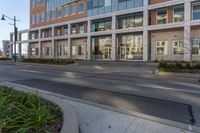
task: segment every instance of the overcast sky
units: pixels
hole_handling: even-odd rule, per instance
[[[2,15],[3,14],[4,14],[8,16],[13,18],[14,16],[18,17],[16,18],[22,21],[17,23],[18,30],[28,29],[29,27],[29,4],[30,0],[0,0],[0,19]],[[6,21],[2,21],[0,20],[0,48],[2,48],[2,40],[9,40],[9,33],[14,31],[14,30],[13,26],[8,24],[8,23],[12,23],[14,22],[7,19]]]

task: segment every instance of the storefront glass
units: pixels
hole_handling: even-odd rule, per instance
[[[112,52],[112,37],[110,36],[100,36],[96,37],[92,37],[92,59],[99,60],[109,60],[113,58],[111,56]]]
[[[118,58],[121,60],[143,60],[143,38],[142,34],[121,34],[123,35],[118,35]]]

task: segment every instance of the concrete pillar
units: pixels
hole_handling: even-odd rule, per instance
[[[39,58],[42,58],[43,54],[42,48],[42,44],[40,40],[38,43],[39,54]]]
[[[20,43],[18,43],[18,59],[20,60],[22,56],[22,44]]]
[[[72,58],[72,50],[71,37],[71,24],[69,22],[68,27],[68,47],[67,45],[68,49],[67,47],[68,53],[68,58]]]
[[[18,58],[20,61],[22,54],[22,44],[20,43],[18,43]],[[18,35],[18,41],[21,41],[22,39],[22,34],[20,32]]]
[[[51,56],[54,60],[55,56],[56,58],[55,53],[56,50],[54,38],[55,33],[55,29],[56,28],[52,27],[52,45],[51,52]]]
[[[192,46],[191,41],[192,43],[191,38],[191,28],[190,24],[191,18],[191,2],[189,0],[185,0],[184,7],[185,10],[184,15],[185,19],[184,17],[184,61],[189,61],[190,59],[190,55],[192,50],[191,49],[191,44]]]
[[[38,34],[39,43],[38,41],[39,54],[39,58],[42,58],[43,54],[42,48],[42,44],[40,40],[41,38],[41,29],[39,29]]]
[[[90,34],[91,30],[91,20],[88,20],[87,23],[87,30],[88,34],[87,39],[87,53],[86,51],[87,55],[87,60],[91,60],[91,38]]]
[[[13,43],[10,43],[9,55],[9,59],[13,59]]]
[[[116,28],[116,17],[114,14],[112,17],[112,55],[111,56],[113,61],[116,61],[117,57],[116,59],[117,55],[117,49],[116,36],[115,30]]]
[[[9,59],[12,59],[13,57],[13,34],[10,34],[10,41],[9,54]]]
[[[149,41],[148,32],[147,26],[148,28],[148,7],[147,9],[148,4],[148,0],[144,0],[144,2],[142,3],[144,3],[143,18],[143,25],[144,29],[143,34],[143,61],[148,61],[148,45]]]
[[[31,48],[30,43],[28,43],[27,50],[27,57],[30,58],[31,54]]]

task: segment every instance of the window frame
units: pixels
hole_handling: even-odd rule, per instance
[[[78,4],[78,12],[79,14],[84,13],[84,2],[83,1],[79,1]],[[83,3],[81,4],[83,4],[83,10],[81,11],[79,11],[79,4]]]
[[[185,12],[184,5],[177,5],[179,6],[174,6],[173,9],[173,23],[184,22],[185,16]],[[180,9],[178,8],[183,8],[183,21],[180,21],[176,22],[174,17],[175,13],[175,9]]]
[[[165,9],[158,9],[156,12],[156,25],[162,25],[158,23],[158,12],[165,11],[166,11],[166,23],[161,23],[163,24],[167,24],[168,22],[168,12],[167,8],[163,8]]]
[[[168,40],[159,40],[157,41],[156,42],[156,56],[167,56],[168,54],[168,43],[169,45]],[[157,43],[160,42],[165,42],[165,44],[166,45],[167,42],[167,53],[165,55],[165,51],[166,46],[165,45],[164,48],[164,52],[163,50],[164,53],[162,54],[158,54],[158,52],[157,47],[158,49]]]
[[[184,55],[184,44],[184,40],[173,40],[172,43],[172,54],[175,55]],[[174,47],[175,49],[174,44],[176,42],[182,42],[183,46],[183,50],[182,48],[183,52],[183,53],[179,54],[181,53],[178,54],[175,54],[174,51]]]

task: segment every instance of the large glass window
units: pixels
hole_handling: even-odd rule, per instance
[[[193,45],[193,49],[192,52],[193,50],[193,55],[200,55],[200,39],[195,39],[191,42],[194,42],[192,43]]]
[[[68,14],[69,9],[68,6],[65,6],[64,9],[64,16],[67,16]]]
[[[84,6],[83,2],[79,2],[78,5],[78,12],[80,13],[84,11]]]
[[[157,11],[157,24],[166,24],[167,22],[167,10],[159,10],[161,11]]]
[[[35,0],[32,0],[32,8],[36,7],[35,6]]]
[[[36,15],[36,23],[38,24],[40,21],[40,14],[38,12]]]
[[[84,33],[84,24],[79,24],[79,33]]]
[[[92,21],[92,27],[91,31],[93,32],[102,31],[111,30],[112,28],[112,19],[110,18],[104,18],[106,19],[101,19]]]
[[[108,60],[112,58],[112,37],[110,36],[100,36],[96,37],[92,37],[92,59],[95,59]]]
[[[35,22],[35,15],[32,15],[32,16],[31,20],[33,25]]]
[[[75,15],[76,13],[76,4],[74,2],[72,5],[71,3],[71,7],[70,10],[71,8],[70,13],[71,15]]]
[[[62,8],[59,8],[58,11],[58,17],[61,18],[62,16]]]
[[[156,44],[157,51],[156,49],[157,52],[157,55],[167,55],[168,51],[168,42],[166,41],[157,41]]]
[[[135,14],[131,14],[119,16],[117,18],[117,28],[120,29],[128,28],[132,27],[136,27],[143,26],[143,15],[142,13],[139,13]]]
[[[174,10],[174,22],[180,22],[184,21],[184,10],[183,6],[177,6],[179,7],[175,7]]]
[[[46,56],[50,56],[50,47],[45,47],[45,54]]]
[[[88,16],[91,16],[98,15],[106,13],[113,12],[121,10],[124,10],[132,8],[142,7],[143,5],[143,0],[87,0],[87,12]]]
[[[118,55],[119,59],[124,60],[143,60],[143,38],[142,34],[136,34],[132,33],[134,34],[124,34],[118,35]]]
[[[184,46],[183,41],[179,40],[177,41],[173,41],[173,54],[176,55],[180,55],[184,54]]]
[[[56,10],[52,10],[51,13],[51,18],[54,19],[56,18]]]
[[[41,14],[41,22],[44,22],[45,20],[45,16],[43,11]]]
[[[200,19],[200,3],[196,4],[194,4],[193,7],[193,20],[197,20]]]

